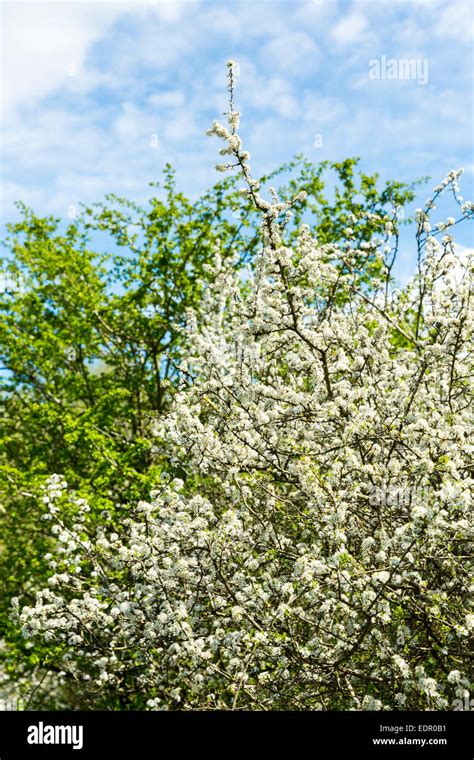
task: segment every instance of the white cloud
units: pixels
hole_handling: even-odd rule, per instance
[[[0,0],[0,11],[3,30],[1,38],[0,63],[1,101],[3,118],[7,117],[11,111],[24,105],[31,106],[59,88],[83,92],[101,83],[110,83],[110,76],[90,69],[86,66],[86,56],[92,45],[100,40],[120,17],[130,13],[144,21],[150,14],[161,24],[159,41],[146,35],[147,26],[143,25],[143,41],[147,43],[143,51],[156,65],[167,66],[181,54],[186,43],[182,38],[179,23],[185,13],[197,5],[196,0],[111,0],[25,0]],[[171,35],[164,27],[174,29]]]
[[[284,79],[276,78],[257,77],[253,86],[246,94],[246,103],[267,114],[272,113],[284,118],[295,119],[300,117],[302,109],[301,102],[290,83]]]
[[[225,7],[210,8],[207,16],[208,24],[208,28],[212,29],[213,33],[220,34],[225,34],[228,39],[235,40],[241,37],[243,32],[243,27],[242,20],[236,8],[232,9]]]
[[[467,43],[474,39],[474,7],[470,1],[461,1],[455,2],[451,2],[443,5],[437,13],[431,16],[432,22],[432,32],[436,37],[444,39],[452,39]]]
[[[82,67],[88,48],[102,36],[104,32],[124,10],[124,5],[81,2],[62,3],[33,1],[29,2],[0,2],[3,28],[1,58],[2,103],[4,117],[14,109],[24,104],[31,106],[56,88],[68,86],[68,67],[75,66],[77,71]]]
[[[347,113],[347,107],[344,102],[332,96],[326,96],[306,90],[302,97],[302,117],[307,124],[316,127],[333,125],[345,118]]]
[[[288,31],[284,33],[280,33],[264,45],[260,53],[260,60],[267,65],[279,71],[286,72],[286,76],[291,75],[296,75],[306,76],[318,67],[320,60],[319,50],[312,37],[303,32],[296,32]]]
[[[151,0],[152,5],[155,9],[161,21],[171,23],[175,23],[181,20],[186,8],[186,2],[179,0]],[[196,0],[187,0],[188,6],[191,1],[196,2]]]
[[[149,97],[148,101],[150,106],[158,108],[169,108],[173,109],[183,107],[185,103],[185,95],[183,91],[179,90],[168,90],[163,92],[155,94]]]
[[[368,26],[367,18],[360,11],[355,11],[336,24],[331,33],[331,37],[339,44],[343,45],[356,43],[362,40],[367,32]]]

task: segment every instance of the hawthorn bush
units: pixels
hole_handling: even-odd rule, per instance
[[[161,409],[150,403],[149,457],[161,465],[152,471],[152,494],[98,513],[91,498],[70,484],[61,468],[46,481],[41,528],[48,574],[31,577],[13,600],[13,626],[33,648],[38,672],[29,673],[20,644],[16,650],[23,687],[39,704],[100,709],[449,709],[469,691],[469,638],[474,622],[469,606],[472,468],[472,258],[458,255],[450,227],[473,215],[473,204],[458,199],[458,170],[449,174],[415,218],[418,273],[403,290],[393,288],[392,271],[398,248],[397,200],[389,193],[382,203],[335,215],[331,229],[305,222],[306,189],[286,195],[270,188],[270,201],[263,197],[238,133],[240,115],[233,108],[233,64],[228,65],[231,102],[227,127],[215,121],[209,133],[223,139],[221,171],[237,167],[245,184],[239,194],[249,215],[259,216],[258,238],[251,237],[251,261],[242,278],[243,246],[215,229],[196,281],[196,295],[165,319],[180,351],[169,360],[174,371],[159,381],[167,402]],[[458,203],[461,216],[430,226],[437,196],[449,191]]]

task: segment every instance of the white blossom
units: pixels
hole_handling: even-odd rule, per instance
[[[65,654],[58,665],[79,689],[79,673],[105,694],[133,688],[148,696],[148,709],[240,708],[253,709],[434,709],[465,681],[469,665],[466,641],[474,623],[469,607],[468,541],[472,536],[472,351],[466,350],[473,328],[471,265],[449,254],[450,241],[427,236],[431,208],[417,210],[419,272],[402,291],[393,291],[390,282],[376,280],[372,290],[361,283],[355,262],[362,251],[384,264],[383,251],[371,240],[356,250],[318,243],[308,225],[302,225],[295,240],[286,238],[284,216],[303,195],[286,202],[263,199],[242,150],[236,113],[232,108],[228,119],[233,133],[215,121],[209,133],[224,140],[242,175],[246,194],[261,215],[261,247],[243,292],[234,260],[220,251],[213,284],[203,293],[202,316],[188,315],[189,348],[182,361],[195,380],[175,394],[170,412],[154,422],[156,435],[182,479],[162,478],[148,501],[137,504],[123,522],[108,518],[94,533],[87,503],[68,492],[60,476],[49,480],[43,504],[52,521],[49,588],[37,589],[33,602],[17,601],[12,614],[26,637],[53,643]],[[57,503],[67,498],[83,521],[63,517]],[[435,652],[427,671],[420,663],[420,652]],[[452,171],[435,192],[441,192],[460,175]],[[343,233],[351,239],[358,219]],[[344,254],[347,267],[336,266]]]

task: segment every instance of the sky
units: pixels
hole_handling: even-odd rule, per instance
[[[109,191],[142,202],[152,194],[149,182],[158,180],[166,162],[174,165],[180,190],[194,198],[219,178],[214,169],[220,144],[205,134],[213,119],[221,117],[227,106],[226,61],[233,58],[239,65],[236,99],[242,118],[240,131],[255,176],[267,172],[301,152],[314,162],[360,156],[362,170],[406,182],[429,174],[432,180],[420,191],[419,206],[452,168],[465,167],[461,185],[465,199],[473,198],[473,4],[468,0],[171,0],[93,2],[0,0],[1,164],[0,222],[16,219],[15,201],[22,200],[40,214],[70,217],[79,204],[99,201]],[[470,244],[463,231],[460,242]]]

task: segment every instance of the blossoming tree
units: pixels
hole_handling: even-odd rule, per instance
[[[238,132],[240,117],[233,104],[233,64],[229,61],[231,104],[227,127],[215,121],[209,133],[223,140],[221,171],[237,168],[243,179],[242,193],[261,215],[260,248],[244,288],[231,258],[222,256],[218,243],[198,318],[189,311],[186,328],[188,352],[176,367],[180,379],[169,412],[155,421],[155,448],[167,453],[173,478],[163,476],[149,500],[130,505],[128,517],[119,523],[106,514],[99,528],[91,521],[88,503],[74,494],[60,476],[51,477],[44,498],[46,520],[56,541],[46,559],[52,569],[47,588],[37,589],[33,604],[14,599],[14,616],[25,636],[54,652],[43,664],[66,705],[162,709],[449,709],[469,691],[469,638],[474,622],[469,603],[470,494],[472,490],[472,259],[459,255],[449,230],[458,221],[472,217],[473,205],[458,198],[458,171],[451,172],[416,216],[417,273],[403,291],[392,287],[392,270],[398,247],[397,211],[370,219],[380,233],[362,244],[350,229],[345,243],[319,242],[304,221],[291,239],[286,230],[301,195],[282,201],[274,190],[264,199]],[[451,190],[460,216],[430,227],[437,197]],[[364,256],[378,264],[369,289],[359,275]]]

